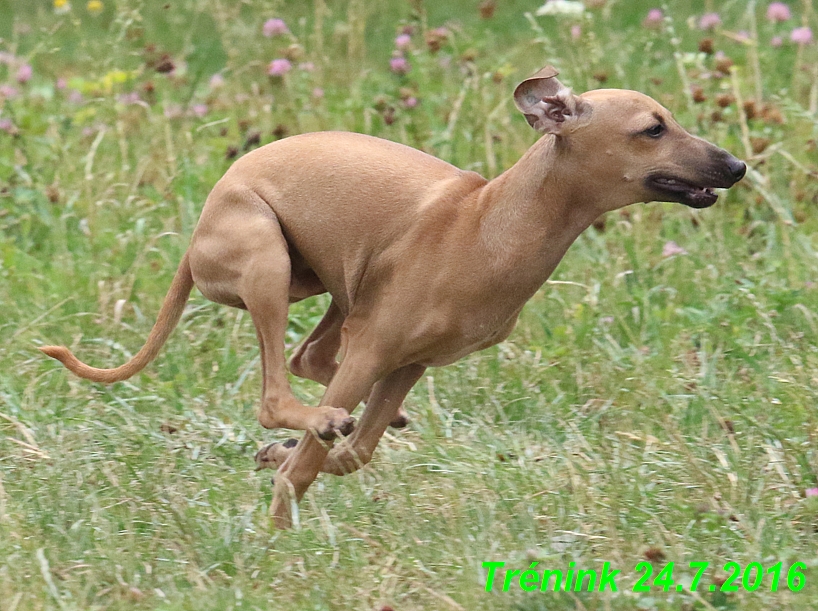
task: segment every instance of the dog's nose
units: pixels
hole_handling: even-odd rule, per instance
[[[731,156],[728,161],[728,168],[735,182],[737,182],[743,178],[746,172],[746,164],[742,161],[736,158]]]

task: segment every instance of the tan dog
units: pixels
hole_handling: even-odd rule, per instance
[[[367,464],[390,421],[402,425],[401,402],[427,367],[449,364],[472,352],[494,345],[509,335],[524,304],[547,279],[573,241],[598,215],[636,202],[675,201],[700,209],[716,203],[711,187],[730,187],[744,176],[745,165],[730,154],[684,131],[665,108],[640,92],[596,89],[577,97],[557,81],[555,69],[546,67],[519,85],[514,94],[515,104],[535,129],[544,134],[510,170],[491,181],[406,146],[355,133],[315,133],[296,136],[259,148],[238,160],[212,190],[147,343],[129,363],[115,369],[95,369],[80,362],[64,347],[40,348],[81,377],[107,384],[131,377],[153,359],[177,323],[194,283],[209,300],[248,310],[256,328],[262,356],[263,394],[258,418],[263,427],[308,430],[299,443],[273,444],[258,452],[258,465],[279,467],[271,510],[279,528],[291,525],[291,500],[299,500],[320,471],[341,475]],[[289,304],[328,291],[333,300],[322,322],[291,358],[292,372],[328,385],[320,407],[305,407],[293,395],[285,371],[284,339]],[[363,399],[368,403],[356,428],[349,415]],[[334,449],[335,436],[352,433]]]

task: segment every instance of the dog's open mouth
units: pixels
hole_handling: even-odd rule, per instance
[[[652,190],[667,198],[665,201],[672,201],[684,204],[694,208],[705,208],[713,205],[718,200],[718,195],[714,193],[711,187],[699,187],[677,178],[660,176],[650,178],[647,183]]]

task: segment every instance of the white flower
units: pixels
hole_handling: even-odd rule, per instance
[[[547,15],[557,15],[580,16],[585,12],[585,7],[582,2],[573,0],[549,0],[535,12],[537,16]]]

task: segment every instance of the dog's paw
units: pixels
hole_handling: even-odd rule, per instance
[[[341,408],[319,408],[324,410],[313,429],[320,438],[324,440],[329,440],[334,439],[339,436],[348,436],[354,430],[355,420],[351,417],[347,411]]]
[[[267,469],[277,469],[286,459],[291,451],[298,443],[297,439],[292,438],[282,443],[277,442],[269,444],[258,451],[255,455],[256,471]]]
[[[408,415],[405,410],[401,407],[396,415],[392,420],[389,425],[391,427],[396,429],[400,429],[404,428],[408,425],[410,420]]]

